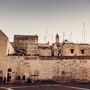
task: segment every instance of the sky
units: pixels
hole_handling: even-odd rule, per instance
[[[83,41],[82,34],[82,30],[84,30],[84,27],[83,22],[85,25],[85,43],[90,43],[90,0],[0,0],[0,29],[8,36],[10,41],[14,41],[13,40],[14,35],[36,35],[36,33],[39,37],[39,41],[40,43],[44,43],[49,41],[51,42],[55,42],[55,37],[57,33],[59,34],[60,38],[60,42],[64,41],[63,40],[63,38],[76,43],[82,43]],[[64,32],[64,36],[63,34]]]

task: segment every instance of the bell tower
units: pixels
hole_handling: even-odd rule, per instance
[[[56,38],[56,43],[59,43],[59,35],[57,33]]]

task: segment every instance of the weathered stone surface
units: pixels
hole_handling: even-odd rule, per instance
[[[19,56],[20,57],[16,56],[10,56],[6,57],[0,57],[0,70],[4,71],[3,72],[3,76],[7,76],[7,71],[10,67],[12,70],[12,81],[14,81],[14,80],[16,76],[16,75],[20,75],[22,78],[22,75],[25,75],[27,79],[28,78],[30,74],[30,78],[34,79],[36,78],[40,80],[54,80],[59,82],[64,81],[76,81],[81,82],[81,81],[83,82],[90,81],[90,59],[84,59],[86,60],[80,59],[72,59],[64,60],[66,59],[60,60],[33,60],[35,59],[31,60],[32,59],[25,60],[25,57]],[[32,72],[33,72],[36,71],[40,74],[37,76],[32,76]]]
[[[33,55],[37,54],[38,44],[38,36],[37,35],[31,36],[33,35],[14,35],[14,43],[15,47],[14,45],[15,51],[24,50],[25,50],[27,55]]]
[[[80,44],[68,43],[64,43],[62,46],[62,56],[90,56],[90,45],[88,44]],[[73,52],[71,54],[71,49],[73,49]]]
[[[4,56],[3,57],[9,54],[10,54],[14,53],[14,49],[9,41],[7,36],[0,30],[0,56]]]
[[[41,43],[43,44],[39,43],[38,44],[38,52],[39,56],[51,56],[52,55],[51,46],[50,47],[49,43]]]
[[[67,81],[87,82],[90,81],[90,45],[88,44],[74,44],[69,42],[67,43],[59,43],[59,36],[56,37],[56,43],[53,44],[51,50],[51,46],[48,44],[42,44],[38,43],[38,36],[36,35],[34,36],[16,35],[14,39],[13,48],[12,46],[8,39],[8,38],[0,29],[0,71],[4,72],[2,74],[3,77],[7,76],[9,72],[7,71],[11,69],[11,73],[10,71],[11,76],[11,80],[14,81],[16,76],[21,76],[21,78],[24,74],[26,77],[26,79],[30,77],[30,78],[34,80],[34,79],[45,80],[54,80],[58,82]],[[14,52],[14,48],[16,52],[16,50],[21,50],[19,49],[26,50],[28,55],[29,54],[31,55],[29,56],[8,56],[6,55],[11,54],[13,55]],[[39,54],[40,56],[36,55]],[[50,55],[52,54],[53,56]],[[61,53],[61,57],[60,55]]]

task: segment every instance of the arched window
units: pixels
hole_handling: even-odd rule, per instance
[[[8,72],[12,72],[12,68],[11,70],[9,67]]]

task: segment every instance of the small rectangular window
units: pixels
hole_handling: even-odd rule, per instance
[[[74,53],[74,49],[71,49],[71,53]]]
[[[81,50],[81,54],[84,54],[84,50]]]

